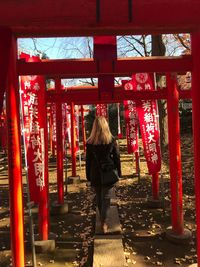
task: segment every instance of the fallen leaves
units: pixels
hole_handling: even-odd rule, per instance
[[[170,206],[166,205],[164,217],[162,210],[152,210],[145,206],[145,199],[152,194],[152,190],[151,177],[147,175],[146,163],[141,156],[140,169],[141,167],[141,180],[139,184],[137,178],[127,177],[133,172],[135,167],[132,163],[132,156],[123,153],[122,162],[122,172],[124,176],[117,187],[117,192],[120,221],[123,232],[124,255],[127,261],[130,266],[134,265],[163,266],[168,266],[172,267],[178,265],[191,264],[197,261],[195,236],[196,232],[195,219],[195,214],[193,176],[193,170],[191,157],[187,151],[185,161],[183,161],[183,189],[184,211],[186,216],[184,216],[185,226],[192,231],[193,237],[187,248],[178,246],[174,249],[169,248],[173,246],[164,239],[153,239],[151,236],[171,224],[171,213]],[[76,215],[73,219],[71,214],[71,223],[67,221],[70,216],[63,218],[58,218],[54,227],[54,232],[57,233],[57,239],[62,238],[67,240],[70,236],[72,239],[76,237],[80,242],[72,245],[77,256],[70,261],[73,266],[90,266],[92,256],[91,249],[93,245],[95,205],[94,194],[90,188],[85,189],[82,182],[81,189],[76,192],[71,191],[65,195],[65,200],[69,202],[71,210],[78,211]],[[171,199],[170,192],[170,179],[167,159],[162,167],[164,186],[163,191],[165,202],[170,204]],[[144,239],[137,242],[137,238],[133,238],[134,234],[141,230],[145,231],[149,235],[148,240]],[[9,215],[0,218],[0,225],[8,231],[9,226]],[[45,263],[40,258],[38,261],[38,266],[45,266],[45,264],[57,264],[56,259],[52,258]],[[5,259],[11,255],[4,251],[8,245],[1,241],[0,246]],[[57,193],[57,189],[55,185],[49,189],[51,193]],[[50,180],[56,182],[55,173],[51,175]],[[65,259],[65,265],[69,266],[70,262]],[[165,264],[170,258],[170,264]],[[84,177],[84,169],[81,176]]]

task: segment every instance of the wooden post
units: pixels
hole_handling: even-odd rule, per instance
[[[9,65],[8,54],[9,56],[10,44],[7,43],[10,42],[10,36],[11,34],[9,30],[4,28],[0,28],[0,62],[1,66],[0,77],[0,114],[1,116],[3,105],[3,101],[4,95],[6,88],[7,77]]]
[[[84,109],[82,104],[81,106],[81,115],[82,129],[82,135],[83,143],[84,155],[86,152],[86,139],[85,126],[84,113]]]
[[[75,130],[75,120],[74,107],[74,103],[72,102],[70,106],[71,108],[71,136],[71,150],[72,166],[72,176],[76,176],[76,150],[75,143],[76,145]]]
[[[10,55],[7,52],[7,60],[10,64],[9,63],[8,80],[8,86],[6,89],[6,100],[7,122],[8,148],[9,183],[10,203],[10,216],[11,238],[12,264],[12,266],[19,267],[25,267],[24,248],[24,231],[23,208],[23,202],[22,195],[23,197],[22,186],[22,171],[20,137],[20,126],[19,103],[19,92],[16,68],[17,54],[17,48],[16,39],[13,37],[11,32],[7,32],[10,33],[5,35],[1,34],[0,40],[5,43],[7,47],[11,48]],[[11,60],[9,61],[9,55]]]
[[[170,174],[171,183],[170,188],[171,186],[171,198],[172,220],[172,230],[175,234],[179,235],[183,235],[183,219],[182,196],[182,177],[181,160],[180,137],[180,131],[179,110],[178,106],[179,98],[179,93],[178,95],[176,76],[172,74],[167,74],[167,80],[168,96],[167,101],[168,123],[169,149]]]
[[[41,123],[43,126],[44,130],[43,135],[44,133],[44,139],[43,137],[44,143],[44,148],[43,146],[44,152],[44,179],[45,185],[44,189],[40,192],[39,211],[38,213],[39,217],[39,225],[40,239],[43,240],[48,240],[49,236],[49,188],[48,167],[48,140],[47,119],[47,108],[44,104],[43,108],[41,104],[42,112],[43,113],[38,115],[41,116]],[[40,89],[41,100],[45,98],[45,89],[43,90]]]
[[[200,64],[200,52],[199,48],[200,44],[200,32],[196,32],[192,34],[192,51],[193,61],[192,82],[192,105],[193,125],[193,129],[194,151],[194,175],[195,183],[196,205],[196,210],[197,238],[197,248],[198,262],[198,266],[200,266],[200,166],[199,161],[200,163],[200,138],[199,140],[200,132],[200,123],[199,119],[200,115],[200,106],[199,102],[200,96],[199,86]]]
[[[134,153],[135,155],[135,160],[136,172],[138,175],[139,177],[140,171],[140,166],[139,161],[140,163],[139,155],[139,151],[138,151]]]
[[[152,199],[155,200],[159,200],[159,177],[158,173],[154,173],[156,174],[152,174]]]
[[[117,107],[118,117],[118,138],[121,139],[123,137],[121,129],[120,118],[120,103],[117,103]],[[136,168],[136,173],[137,171],[137,166]]]
[[[57,177],[58,195],[58,202],[59,204],[63,204],[64,202],[64,192],[63,173],[63,147],[62,128],[62,104],[60,103],[56,103],[56,138],[57,156]],[[61,89],[61,83],[60,79],[56,79],[55,82],[55,86],[56,92],[59,92]]]

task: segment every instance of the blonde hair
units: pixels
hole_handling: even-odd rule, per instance
[[[91,133],[87,141],[90,144],[98,145],[101,144],[107,144],[111,143],[111,142],[113,138],[112,134],[111,134],[109,126],[107,121],[104,117],[98,116],[100,117],[96,117],[93,123],[93,125]]]

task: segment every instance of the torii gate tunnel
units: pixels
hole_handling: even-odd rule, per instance
[[[19,98],[18,75],[42,75],[57,79],[58,85],[61,78],[98,77],[98,87],[88,88],[68,88],[67,92],[57,90],[53,93],[46,93],[47,101],[63,102],[80,104],[120,102],[124,100],[139,99],[167,99],[168,105],[170,168],[172,203],[172,228],[177,235],[183,235],[181,174],[180,149],[180,141],[176,138],[179,133],[178,112],[178,98],[192,98],[193,110],[193,126],[194,148],[195,178],[196,209],[198,266],[200,266],[200,140],[200,107],[199,103],[200,97],[199,85],[200,65],[200,2],[196,0],[168,0],[164,1],[156,0],[129,0],[125,1],[117,0],[98,0],[94,1],[84,0],[72,1],[66,4],[66,0],[35,0],[33,4],[32,1],[3,1],[0,5],[0,111],[1,113],[4,91],[6,90],[7,121],[9,174],[10,205],[11,217],[11,238],[13,267],[25,267],[24,254],[24,242],[22,186],[22,175],[20,143]],[[96,54],[94,59],[66,60],[54,60],[27,63],[17,59],[17,37],[58,37],[65,36],[100,36],[96,40]],[[192,47],[192,52],[190,56],[174,57],[157,57],[137,59],[133,58],[126,59],[117,57],[113,49],[114,44],[106,41],[106,36],[148,34],[162,34],[165,33],[191,33]],[[167,86],[165,90],[153,92],[140,92],[124,91],[121,87],[114,88],[114,77],[126,77],[137,72],[151,72],[166,73],[167,79]],[[182,73],[190,70],[192,74],[192,91],[183,92],[177,89],[173,73]],[[43,227],[43,239],[48,237],[48,227]],[[62,191],[59,197],[62,203]]]

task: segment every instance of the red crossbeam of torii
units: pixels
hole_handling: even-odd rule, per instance
[[[198,29],[200,22],[200,4],[198,0],[177,0],[171,1],[169,0],[164,2],[159,0],[138,0],[130,1],[112,0],[108,1],[104,0],[98,1],[79,0],[70,2],[70,5],[65,5],[66,0],[59,0],[54,4],[49,4],[49,0],[35,0],[34,5],[28,1],[23,1],[23,6],[19,5],[17,1],[1,1],[0,6],[0,25],[11,28],[15,36],[39,37],[43,36],[47,37],[58,36],[76,36],[111,35],[122,35],[171,33],[184,32],[191,32]],[[43,10],[48,10],[44,15]],[[8,9],[9,11],[9,20],[8,17]],[[177,10],[179,11],[177,15]]]

